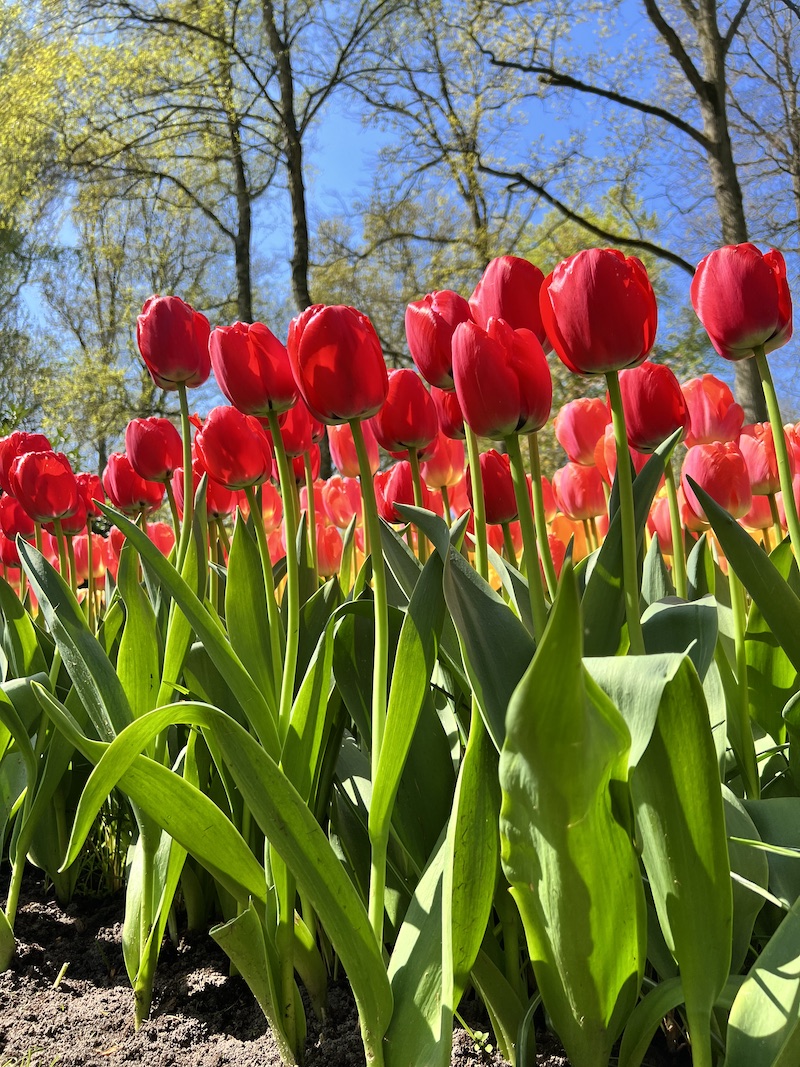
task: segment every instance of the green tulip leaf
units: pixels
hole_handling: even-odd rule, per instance
[[[536,980],[546,1009],[574,1067],[607,1067],[611,1049],[637,999],[645,961],[645,905],[637,857],[628,834],[614,814],[615,797],[625,795],[631,735],[618,710],[583,668],[581,614],[571,564],[567,561],[539,651],[521,681],[508,707],[507,732],[500,759],[500,781],[503,794],[500,827],[503,868],[522,918]]]

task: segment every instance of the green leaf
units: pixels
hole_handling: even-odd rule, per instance
[[[299,689],[293,705],[281,760],[282,769],[304,800],[309,801],[315,777],[332,694],[333,625],[324,630]]]
[[[647,653],[687,653],[693,663],[702,681],[713,659],[718,637],[718,615],[716,603],[712,597],[704,597],[698,600],[687,602],[674,598],[652,604],[642,616],[643,632]]]
[[[296,1055],[282,1029],[280,1012],[276,1005],[280,1004],[277,979],[278,969],[276,952],[254,908],[251,904],[235,918],[226,923],[213,926],[210,932],[212,937],[228,956],[244,979],[265,1015],[284,1064],[293,1064],[296,1060]]]
[[[500,825],[503,867],[522,918],[536,979],[543,1001],[574,1067],[607,1067],[610,1050],[637,998],[645,960],[645,906],[637,858],[629,837],[612,812],[612,792],[619,794],[627,782],[630,733],[618,711],[582,667],[582,620],[571,564],[567,561],[540,648],[513,697],[508,710],[506,737],[500,759],[500,781],[503,792]]]
[[[654,533],[645,557],[642,578],[642,597],[646,604],[651,605],[667,598],[675,596],[675,590],[659,546],[658,535]]]
[[[4,643],[15,677],[22,678],[39,673],[46,673],[48,668],[37,638],[36,630],[30,616],[14,591],[4,579],[0,578],[0,605],[5,621]]]
[[[767,889],[769,882],[769,864],[764,852],[743,844],[737,839],[758,840],[759,836],[756,827],[742,803],[727,787],[723,786],[722,790],[731,870],[752,885]],[[764,904],[763,898],[735,879],[732,884],[733,904],[733,926],[731,972],[736,973],[742,968],[749,950],[755,921]]]
[[[728,1022],[725,1067],[794,1067],[800,1060],[800,967],[800,899],[798,899],[756,961],[733,1003]]]
[[[231,645],[247,671],[265,695],[268,702],[273,709],[278,705],[275,699],[275,681],[272,676],[269,622],[263,573],[255,534],[238,513],[230,550],[225,599],[225,618]]]
[[[369,820],[370,835],[378,834],[391,818],[392,809],[420,713],[427,695],[436,655],[437,638],[443,622],[444,602],[442,588],[443,564],[439,554],[433,554],[428,560],[413,591],[400,633],[395,661],[403,666],[392,673],[384,735],[373,789]]]
[[[796,670],[800,670],[800,599],[792,590],[773,562],[731,516],[694,482],[689,479],[730,564],[758,607],[762,617]]]
[[[109,742],[133,720],[133,714],[117,673],[94,635],[90,632],[84,614],[69,587],[41,553],[20,538],[18,542],[18,551],[46,622],[61,654],[62,659],[100,737]],[[141,535],[158,552],[145,533]]]
[[[164,588],[168,589],[243,709],[266,750],[275,758],[279,756],[280,746],[275,720],[262,692],[246,670],[225,636],[218,622],[207,610],[183,578],[162,554],[147,535],[120,513],[105,505],[98,504],[104,515],[122,530],[133,543],[143,558],[147,560]]]
[[[13,931],[4,912],[0,909],[0,973],[5,972],[9,967],[14,956],[15,950],[15,940]]]
[[[664,1017],[683,1003],[683,991],[680,978],[671,978],[662,982],[645,995],[633,1010],[627,1022],[620,1047],[618,1067],[640,1067],[654,1037]]]
[[[746,638],[747,672],[751,715],[773,738],[778,745],[785,739],[785,723],[782,716],[783,708],[800,687],[797,669],[791,662],[767,623],[758,605],[754,602],[748,616]],[[772,552],[769,558],[792,590],[798,594],[797,572],[790,543],[786,540]]]
[[[140,584],[138,570],[138,559],[132,546],[126,542],[121,549],[117,579],[117,587],[125,606],[126,620],[120,643],[117,661],[117,672],[135,718],[153,709],[161,673],[159,657],[157,620],[150,602]]]
[[[481,950],[476,957],[470,976],[475,987],[489,1014],[490,1020],[501,1054],[507,1060],[511,1061],[518,1043],[518,1035],[526,1013],[525,1007],[504,975],[495,965],[485,951]],[[535,1062],[535,1036],[533,1046],[533,1057],[530,1062],[532,1067]]]
[[[743,806],[756,828],[759,837],[763,842],[791,849],[800,849],[800,797],[780,797],[743,802]],[[768,851],[767,858],[769,869],[769,889],[788,906],[792,906],[800,896],[800,860]]]
[[[685,656],[664,689],[652,738],[631,779],[631,790],[643,852],[643,859],[660,924],[667,944],[679,965],[692,1043],[699,1063],[710,1063],[710,1014],[730,971],[732,924],[732,894],[726,832],[716,756],[702,687],[691,661]]]

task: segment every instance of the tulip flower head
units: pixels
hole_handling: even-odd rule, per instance
[[[651,453],[677,430],[687,431],[690,419],[689,412],[678,379],[669,367],[646,361],[637,367],[624,370],[618,376],[625,414],[627,436],[630,447],[640,453]]]
[[[539,294],[544,278],[543,272],[528,260],[514,256],[501,256],[490,261],[469,299],[469,307],[474,320],[482,329],[487,329],[490,318],[501,318],[513,328],[530,330],[542,345],[549,345],[543,324],[539,301]]]
[[[451,340],[454,329],[460,323],[471,319],[470,306],[465,299],[455,292],[445,290],[432,293],[407,305],[405,317],[405,329],[409,351],[419,372],[431,386],[447,390],[454,389],[452,371]]]
[[[210,326],[206,318],[177,296],[152,296],[145,303],[137,321],[137,343],[144,362],[156,385],[166,390],[174,390],[180,386],[195,387],[202,385],[210,376],[211,364],[208,347]]]
[[[221,390],[233,406],[245,414],[266,417],[270,411],[282,412],[295,405],[298,395],[286,348],[264,324],[257,322],[250,325],[236,321],[232,326],[215,328],[211,333],[209,341],[210,357],[216,379]]]
[[[687,451],[682,467],[681,482],[687,505],[699,520],[708,521],[705,512],[689,482],[690,478],[735,518],[740,518],[748,512],[751,506],[752,495],[749,476],[744,458],[737,445],[732,442],[710,444],[694,446]]]
[[[566,453],[568,461],[590,466],[595,463],[594,454],[597,443],[603,436],[611,420],[606,402],[601,398],[581,397],[564,404],[557,413],[554,422],[554,430],[556,438]]]
[[[685,439],[687,447],[719,441],[735,441],[738,437],[744,421],[744,411],[735,401],[730,388],[725,382],[710,374],[706,374],[701,377],[685,382],[681,387],[689,414],[689,427]]]
[[[752,243],[722,247],[706,256],[697,267],[691,286],[692,304],[717,354],[734,361],[751,357],[761,348],[767,353],[784,345],[792,337],[792,307],[785,262],[781,253],[774,249],[764,254]]]
[[[635,257],[626,258],[622,252],[614,249],[588,249],[564,260],[545,280],[540,291],[540,304],[543,323],[549,339],[561,361],[573,372],[583,375],[602,374],[635,366],[644,361],[654,343],[657,325],[657,310],[655,296],[643,264]]]

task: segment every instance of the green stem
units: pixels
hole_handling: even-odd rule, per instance
[[[671,457],[666,460],[666,484],[670,519],[672,543],[673,576],[677,596],[685,600],[688,595],[688,587],[686,567],[684,534],[677,494],[677,487]]]
[[[178,543],[176,558],[176,569],[181,572],[189,545],[193,516],[194,494],[191,442],[191,424],[189,420],[188,397],[185,383],[178,383],[178,391],[181,419],[181,430],[183,450],[183,485],[184,489],[183,516]]]
[[[755,357],[769,416],[772,431],[787,528],[795,555],[800,551],[800,524],[793,489],[793,483],[786,442],[780,410],[769,366],[763,346],[758,346]]]
[[[555,597],[558,581],[549,543],[542,485],[542,479],[537,432],[531,432],[528,436],[534,514],[539,552],[543,567],[551,600]]]
[[[767,494],[770,506],[770,511],[773,524],[773,531],[775,535],[776,545],[780,544],[783,539],[783,528],[779,513],[776,496],[774,493]]]
[[[177,547],[181,534],[180,519],[174,492],[171,481],[168,479],[165,483],[165,488],[171,516],[171,520],[175,537],[175,543]]]
[[[488,559],[485,508],[479,448],[477,438],[471,428],[465,423],[465,430],[472,490],[476,557],[476,570],[481,577],[488,581]]]
[[[93,544],[92,519],[90,515],[87,519],[87,561],[88,569],[87,592],[87,598],[88,612],[87,617],[89,628],[93,633],[95,630],[95,581],[93,571]]]
[[[424,508],[423,491],[418,452],[417,448],[409,448],[408,452],[412,475],[412,481],[415,507]],[[420,562],[424,564],[428,557],[428,549],[427,540],[421,530],[417,529],[417,536],[418,554]]]
[[[631,653],[637,655],[646,653],[641,626],[639,605],[640,597],[637,560],[638,556],[630,456],[621,394],[617,371],[609,371],[606,376],[611,405],[617,457],[616,477],[618,486],[623,556],[623,587]]]
[[[281,740],[285,738],[288,728],[294,694],[294,688],[299,642],[299,575],[297,551],[297,511],[294,503],[296,488],[293,474],[284,447],[278,416],[274,410],[268,412],[269,425],[278,466],[281,491],[283,499],[286,547],[287,582],[286,586],[287,610],[286,646],[279,706],[279,732]],[[257,506],[256,516],[260,521],[263,535],[263,520],[261,509]]]
[[[740,764],[740,772],[749,799],[758,799],[761,791],[749,712],[748,671],[746,648],[746,609],[745,590],[734,571],[729,565],[729,584],[734,630],[738,700],[732,709],[738,721],[738,730],[741,740],[741,751],[736,754]]]
[[[370,464],[360,421],[354,419],[350,423],[359,463],[365,527],[368,531],[372,566],[374,598],[374,628],[375,632],[371,718],[372,722],[371,775],[373,786],[376,781],[386,717],[389,645],[387,588],[379,519]],[[379,946],[383,945],[383,934],[386,857],[389,832],[389,819],[382,826],[370,826],[371,860],[369,899],[369,918]]]
[[[512,537],[511,538],[510,524],[507,522],[502,523],[504,547],[507,559],[516,568],[517,566],[517,560]]]
[[[587,553],[590,554],[596,550],[597,546],[596,538],[594,536],[591,525],[587,517],[582,520],[582,525],[587,547]]]
[[[305,451],[304,456],[304,463],[305,481],[307,496],[308,532],[311,560],[315,573],[318,573],[316,517],[316,503],[314,493],[314,481],[312,472],[310,451]]]
[[[223,518],[219,515],[216,520],[216,526],[220,542],[221,542],[226,557],[229,557],[231,548],[230,539]]]
[[[531,610],[534,627],[534,635],[537,643],[542,639],[547,619],[547,606],[544,593],[542,574],[540,567],[531,501],[527,489],[527,480],[518,436],[513,434],[505,438],[506,445],[510,461],[512,479],[522,534],[524,558],[524,567],[527,577]]]
[[[60,518],[53,519],[54,528],[56,532],[60,571],[63,579],[72,585],[70,578],[70,572],[67,554],[65,539]]]
[[[449,496],[447,486],[441,486],[439,491],[442,500],[443,510],[443,517],[449,529],[452,521],[451,516]]]

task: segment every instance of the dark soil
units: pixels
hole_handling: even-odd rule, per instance
[[[105,901],[78,899],[63,909],[45,893],[41,880],[30,877],[16,923],[17,955],[10,969],[0,977],[0,1067],[113,1067],[124,1064],[146,1064],[155,1067],[279,1067],[281,1061],[261,1012],[241,978],[228,976],[228,960],[208,935],[186,934],[176,946],[167,940],[162,951],[155,984],[152,1015],[137,1033],[134,1029],[132,995],[123,963],[121,943],[122,896]],[[331,987],[328,1020],[321,1027],[310,1011],[305,1067],[363,1067],[364,1061],[355,1006],[347,984],[339,982]],[[457,1067],[504,1067],[505,1061],[495,1052],[479,1047],[463,1029],[455,1030],[451,1064]],[[569,1067],[557,1040],[545,1033],[539,1039],[538,1067]],[[490,1030],[479,1004],[462,1006],[462,1014],[476,1031]],[[655,1063],[680,1067],[681,1058],[659,1056]]]

